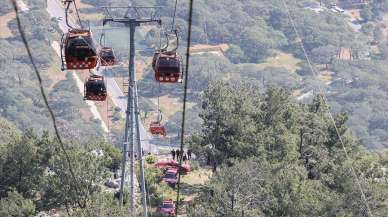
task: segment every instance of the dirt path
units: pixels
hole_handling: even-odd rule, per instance
[[[14,19],[15,19],[15,14],[14,12],[10,12],[2,16],[0,16],[0,38],[7,38],[12,36],[13,35],[11,31],[8,26],[8,22]]]

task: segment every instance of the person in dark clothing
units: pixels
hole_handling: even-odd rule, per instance
[[[188,149],[187,152],[187,156],[188,160],[191,160],[191,155],[192,153],[190,149]]]
[[[183,155],[183,160],[186,164],[187,158],[187,156],[185,155]]]
[[[176,151],[176,155],[177,161],[179,158],[180,154],[180,150],[178,148]]]
[[[171,150],[171,154],[174,161],[175,159],[175,150]]]
[[[180,155],[183,157],[185,154],[184,150],[182,150],[181,152],[180,150]]]

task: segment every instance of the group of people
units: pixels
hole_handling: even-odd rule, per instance
[[[182,150],[182,151],[178,149],[174,150],[175,149],[171,150],[171,154],[174,161],[176,159],[178,160],[181,155],[183,161],[186,162],[186,161],[191,159],[192,155],[192,151],[189,149],[188,149],[186,154],[184,150]]]

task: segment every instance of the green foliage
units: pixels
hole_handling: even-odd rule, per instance
[[[104,143],[106,144],[102,144],[102,149],[105,155],[106,165],[106,167],[114,171],[116,171],[120,166],[121,161],[122,159],[122,155],[120,150],[112,145],[113,144]]]
[[[375,178],[381,177],[380,171],[384,164],[378,156],[364,151],[361,144],[353,139],[345,125],[348,118],[343,113],[333,117],[337,130],[327,115],[327,108],[319,95],[308,105],[299,104],[293,101],[288,93],[282,90],[270,89],[264,94],[259,93],[253,85],[219,82],[209,86],[203,96],[203,110],[200,115],[203,120],[202,133],[192,138],[190,144],[199,160],[212,162],[214,171],[217,171],[203,190],[201,195],[188,210],[190,216],[329,216],[340,214],[343,216],[362,216],[365,209],[365,203],[360,196],[360,190],[351,168],[362,181],[360,185],[367,197],[367,202],[375,214],[381,214],[383,209],[388,209],[384,199],[388,194],[386,182],[375,182]],[[309,175],[313,170],[315,174],[313,179]],[[348,153],[344,153],[342,142]],[[337,132],[341,135],[342,141],[338,137]]]
[[[360,11],[360,16],[366,21],[370,21],[373,17],[373,13],[371,9],[372,8],[366,7],[364,8]]]
[[[0,199],[0,216],[5,217],[33,217],[35,213],[35,206],[32,200],[23,198],[23,196],[15,191],[9,191],[7,197],[3,198]]]
[[[46,134],[39,138],[32,131],[28,131],[20,139],[13,141],[12,140],[2,149],[0,149],[1,153],[0,162],[0,189],[5,192],[11,189],[15,189],[25,197],[31,197],[40,190],[43,179],[45,168],[49,159],[50,159],[53,154],[53,148],[49,146],[55,142]]]
[[[67,149],[67,155],[60,153],[52,158],[50,161],[50,172],[47,178],[47,184],[44,189],[45,191],[44,204],[48,207],[54,207],[58,204],[65,204],[70,207],[77,206],[84,208],[88,205],[90,198],[94,196],[100,192],[100,186],[96,183],[102,183],[107,177],[106,171],[102,157],[97,156],[93,153],[93,149],[85,150],[78,148]],[[69,166],[69,160],[71,164],[71,169]]]
[[[59,40],[58,26],[57,21],[50,18],[45,6],[45,1],[37,0],[32,0],[28,2],[30,10],[24,12],[20,14],[22,24],[32,51],[34,60],[40,70],[46,92],[49,96],[50,106],[54,108],[54,112],[61,131],[64,137],[84,142],[93,137],[95,138],[101,135],[101,130],[97,124],[83,119],[79,110],[87,106],[82,100],[82,97],[70,73],[68,73],[66,80],[62,81],[50,80],[49,73],[54,73],[55,70],[59,71],[60,66],[54,67],[51,65],[59,63],[57,56],[51,46],[52,39]],[[0,74],[2,78],[0,82],[1,89],[0,92],[1,97],[0,102],[0,115],[4,118],[14,123],[19,129],[24,130],[31,128],[36,129],[39,133],[48,130],[52,130],[51,121],[42,99],[35,73],[33,73],[30,62],[17,30],[16,20],[14,19],[7,24],[14,35],[8,38],[0,39]],[[2,13],[9,10],[11,5],[11,1],[7,1],[0,6]],[[83,129],[77,131],[76,128]]]
[[[113,198],[111,194],[106,193],[102,193],[102,194],[96,197],[96,196],[92,198],[91,199],[90,203],[87,209],[77,210],[71,214],[71,217],[99,217],[103,216],[122,217],[131,217],[136,215],[129,214],[127,209],[123,209],[119,207],[117,201]],[[126,192],[125,200],[129,199],[128,198],[128,192]]]
[[[190,160],[190,166],[192,171],[194,171],[200,169],[200,165],[198,161],[194,160]]]
[[[157,158],[157,157],[153,155],[148,155],[150,156],[146,156],[145,161],[146,159],[147,164],[151,164],[152,165],[156,162]]]
[[[244,53],[241,48],[237,45],[230,45],[230,48],[227,50],[226,55],[231,61],[232,62],[236,64],[242,62],[244,57]]]
[[[0,130],[1,128],[0,135],[0,149],[1,147],[1,146],[6,144],[14,140],[16,140],[20,139],[20,131],[16,128],[17,127],[5,119],[0,117]]]
[[[147,190],[149,195],[149,199],[152,206],[156,206],[160,205],[163,200],[167,199],[171,199],[176,197],[176,194],[170,186],[163,182],[160,182],[161,178],[163,174],[161,170],[156,168],[153,166],[149,167],[147,167],[145,171],[146,183]]]
[[[274,155],[270,156],[273,161],[283,159],[286,157],[295,158],[295,150],[290,149],[289,144],[294,142],[295,136],[290,137],[295,131],[296,126],[293,124],[298,116],[295,110],[296,106],[291,103],[289,96],[282,91],[274,90],[269,91],[266,97],[262,96],[254,85],[246,84],[242,85],[238,84],[226,84],[222,82],[217,82],[209,87],[204,93],[203,98],[203,110],[200,115],[203,121],[201,139],[201,151],[207,153],[213,160],[214,166],[224,163],[228,158],[245,158],[254,155],[259,155],[264,152],[263,147],[257,146],[256,142],[264,144],[274,144],[266,146]],[[280,124],[279,126],[271,126],[273,120]],[[262,136],[258,136],[258,132],[262,132]],[[273,142],[272,135],[276,138]]]

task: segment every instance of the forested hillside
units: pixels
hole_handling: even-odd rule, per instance
[[[333,112],[337,113],[346,112],[349,116],[348,126],[360,137],[369,149],[384,149],[387,138],[386,115],[386,107],[388,103],[386,95],[387,69],[387,44],[386,35],[382,33],[384,26],[383,16],[386,12],[382,9],[384,1],[373,1],[360,12],[362,16],[359,22],[360,29],[353,29],[350,15],[333,12],[324,6],[319,13],[308,7],[317,1],[305,1],[289,1],[288,6],[308,55],[314,65],[318,77],[314,76],[311,72],[289,19],[286,8],[280,1],[227,1],[217,2],[197,1],[195,5],[193,35],[193,42],[199,44],[211,44],[216,45],[225,43],[230,46],[224,54],[228,58],[221,58],[210,54],[206,56],[201,55],[193,56],[193,64],[190,75],[190,87],[196,92],[200,92],[206,88],[208,80],[236,78],[243,81],[247,80],[267,86],[280,86],[292,91],[297,97],[312,91],[317,92],[320,85],[328,95]],[[183,1],[179,6],[177,22],[181,30],[184,39],[187,25],[184,21],[187,15]],[[172,3],[167,1],[163,3],[149,1],[154,4],[161,3],[168,9],[162,13],[166,16],[170,16]],[[365,10],[370,10],[374,18],[366,18]],[[169,28],[171,19],[165,18],[165,29]],[[157,32],[150,31],[148,36],[157,35]],[[156,40],[149,40],[145,41],[150,45]],[[283,58],[285,54],[293,57]]]
[[[98,123],[92,122],[82,117],[81,110],[85,110],[87,106],[83,101],[71,73],[66,74],[60,71],[60,63],[55,52],[51,46],[51,42],[59,37],[58,27],[55,19],[50,19],[49,15],[46,10],[46,4],[42,1],[30,1],[28,5],[30,9],[22,14],[22,22],[26,29],[26,33],[31,45],[33,51],[34,59],[43,74],[44,84],[48,91],[51,105],[54,110],[60,124],[60,128],[66,137],[84,141],[88,138],[99,135],[101,130]],[[51,124],[48,116],[48,112],[43,103],[43,99],[41,98],[36,76],[33,72],[27,54],[18,34],[15,19],[11,19],[4,27],[1,31],[9,30],[11,35],[0,38],[0,74],[2,78],[0,82],[0,113],[2,117],[16,124],[17,127],[22,130],[31,129],[41,132],[48,129],[47,126]],[[12,16],[12,11],[10,3],[2,4],[0,6],[3,16]],[[83,128],[83,131],[79,130],[76,126]]]
[[[192,56],[195,63],[191,69],[190,87],[195,93],[199,93],[205,89],[209,80],[237,78],[242,81],[249,80],[267,87],[272,86],[280,86],[292,91],[295,96],[310,100],[312,92],[318,93],[320,85],[327,94],[334,113],[346,112],[349,116],[348,124],[369,149],[385,149],[388,136],[385,116],[388,102],[386,97],[387,65],[388,50],[386,29],[387,21],[386,1],[367,1],[368,4],[358,7],[353,6],[355,1],[321,1],[322,5],[317,0],[287,1],[291,16],[294,20],[298,32],[318,77],[313,74],[309,68],[298,39],[291,24],[287,10],[280,0],[270,1],[210,1],[197,0],[195,5],[192,43],[199,45],[217,45],[226,44],[229,49],[223,50],[222,57],[212,54],[203,54]],[[171,28],[171,17],[174,6],[174,1],[149,1],[130,1],[134,5],[160,5],[164,7],[157,13],[161,14],[165,31]],[[183,44],[187,30],[187,2],[181,1],[178,5],[176,24],[179,28]],[[147,46],[154,47],[159,45],[159,29],[154,29],[148,32],[144,42]],[[144,81],[144,90],[153,89],[152,93],[147,92],[144,97],[155,97],[156,87],[149,82],[153,77],[150,66]],[[128,2],[121,0],[109,1],[102,1],[84,0],[88,4],[101,6],[115,3],[124,5]],[[350,8],[344,13],[334,12],[329,6],[334,3]],[[80,10],[87,14],[102,13],[96,7]],[[178,112],[170,123],[170,127],[175,132],[174,126],[179,116]],[[168,88],[168,94],[175,90],[178,95],[179,90]],[[162,86],[162,95],[167,93],[166,88]],[[198,97],[193,97],[193,102],[198,104]],[[198,114],[198,106],[193,113]],[[90,20],[97,24],[99,20]],[[197,119],[192,123],[198,123]]]
[[[209,183],[202,190],[201,196],[189,208],[190,216],[368,216],[365,205],[360,196],[360,188],[365,192],[368,205],[375,216],[385,216],[387,207],[387,183],[381,179],[383,172],[380,168],[387,166],[387,155],[368,153],[346,127],[347,116],[341,114],[334,118],[344,145],[339,139],[330,118],[326,114],[327,109],[320,96],[314,98],[313,103],[306,105],[298,104],[286,90],[272,89],[263,94],[259,92],[257,86],[247,84],[218,82],[210,85],[204,94],[202,110],[200,116],[203,121],[202,132],[191,139],[191,146],[195,151],[201,162],[210,164],[215,172]],[[359,187],[352,171],[352,166],[361,181]],[[348,155],[344,152],[346,148]]]
[[[101,43],[100,34],[106,33],[108,43],[115,51],[116,65],[104,68],[100,65],[90,70],[62,70],[58,50],[62,35],[60,25],[67,18],[48,14],[47,2],[60,0],[22,0],[17,2],[22,26],[28,41],[23,43],[11,0],[0,4],[0,157],[0,217],[52,217],[56,216],[85,217],[143,217],[146,206],[149,216],[195,217],[292,217],[297,216],[384,217],[388,215],[388,56],[388,0],[290,0],[75,0],[78,6],[68,12],[73,22],[80,11],[80,20],[92,30],[97,50],[106,45]],[[164,24],[136,28],[136,75],[139,80],[134,87],[139,95],[139,120],[147,135],[131,134],[127,141],[123,140],[126,127],[122,117],[131,113],[125,110],[126,89],[131,84],[128,80],[128,25],[110,23],[102,28],[102,5],[123,6],[129,5],[164,6],[157,12]],[[171,49],[176,43],[173,34],[163,36],[176,27],[179,35],[178,53],[182,56],[182,67],[190,69],[182,75],[183,83],[156,83],[156,71],[151,64],[156,50],[168,42]],[[97,74],[105,77],[107,100],[95,107],[84,101],[87,92],[82,82]],[[41,74],[49,106],[43,100],[38,80],[26,51],[29,45],[32,51],[33,61]],[[152,133],[150,124],[156,113],[163,116],[160,121],[167,132],[165,136]],[[130,192],[134,190],[134,208],[130,208]],[[125,149],[138,144],[130,139],[139,139],[141,144],[132,150]],[[123,204],[119,204],[121,185],[123,190]],[[55,121],[50,117],[48,107],[52,108]],[[191,29],[191,47],[188,47],[188,36]],[[108,137],[101,121],[108,125]],[[66,10],[61,3],[55,10]],[[168,211],[163,210],[164,203],[168,203]],[[189,12],[193,13],[190,27]],[[53,130],[54,121],[59,130]],[[173,23],[175,2],[177,6]],[[96,120],[96,113],[103,117]]]

